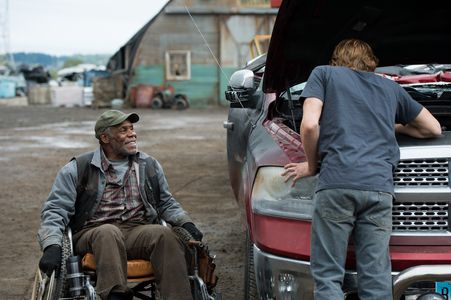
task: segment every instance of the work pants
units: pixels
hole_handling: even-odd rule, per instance
[[[392,299],[392,289],[391,266],[389,251],[389,244],[392,222],[392,195],[388,193],[347,189],[327,189],[315,193],[311,243],[311,271],[315,284],[313,297],[317,300],[338,300],[344,298],[342,287],[345,271],[345,264],[349,238],[352,234],[355,246],[357,269],[358,290],[359,300],[387,300]]]
[[[88,252],[93,253],[96,264],[97,281],[96,286],[97,294],[105,300],[110,292],[122,292],[131,293],[127,285],[127,259],[149,259],[153,267],[158,289],[162,300],[191,300],[191,290],[187,270],[185,255],[185,247],[182,241],[174,234],[170,228],[160,225],[146,225],[105,224],[84,229],[74,235],[75,254],[83,255]]]

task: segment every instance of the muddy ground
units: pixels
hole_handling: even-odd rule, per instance
[[[34,274],[41,254],[36,239],[36,234],[40,220],[40,209],[48,194],[58,169],[73,156],[94,149],[97,145],[93,130],[95,118],[103,111],[86,108],[62,108],[35,106],[28,107],[0,107],[0,275],[0,299],[29,299]],[[227,118],[227,110],[223,108],[197,110],[189,109],[184,111],[135,109],[142,118],[137,125],[138,142],[140,150],[152,155],[162,163],[172,192],[204,233],[204,238],[213,254],[217,255],[217,273],[220,279],[218,289],[225,299],[243,299],[243,273],[244,239],[239,212],[230,188],[227,168],[226,149],[226,132],[221,123]]]

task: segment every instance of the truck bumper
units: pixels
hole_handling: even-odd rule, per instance
[[[440,281],[451,281],[451,265],[421,265],[412,267],[400,272],[393,277],[393,300],[399,300],[407,288],[414,283],[421,281],[431,281],[435,282]]]
[[[310,273],[310,262],[281,257],[264,252],[254,245],[253,250],[256,283],[259,299],[284,299],[313,300],[313,279]],[[392,273],[393,279],[393,300],[399,300],[409,286],[417,282],[424,281],[451,281],[451,265],[423,265],[410,268],[398,273],[399,272]],[[346,271],[343,286],[345,297],[350,294],[356,293],[357,289],[357,273],[352,271]]]

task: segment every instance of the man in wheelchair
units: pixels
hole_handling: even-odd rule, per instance
[[[55,271],[60,272],[62,256],[63,236],[67,226],[72,230],[74,253],[82,256],[89,252],[93,254],[96,267],[96,293],[103,299],[131,299],[133,295],[127,284],[127,259],[150,259],[161,300],[177,300],[192,299],[191,289],[185,256],[185,243],[168,227],[160,224],[164,222],[184,228],[195,240],[201,241],[203,236],[189,216],[168,190],[168,184],[161,166],[157,160],[146,154],[138,151],[136,134],[133,125],[140,119],[136,113],[126,114],[117,110],[109,110],[100,115],[95,124],[95,135],[101,145],[95,151],[83,154],[74,158],[59,171],[47,200],[43,206],[41,216],[41,226],[38,232],[38,238],[43,254],[38,267],[49,276]]]

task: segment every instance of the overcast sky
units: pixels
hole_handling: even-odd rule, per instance
[[[9,0],[9,22],[10,48],[12,52],[42,52],[54,55],[90,54],[113,54],[163,7],[167,0]],[[2,11],[6,6],[6,0],[0,0]]]

